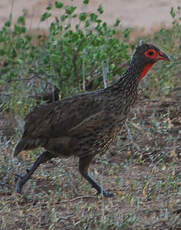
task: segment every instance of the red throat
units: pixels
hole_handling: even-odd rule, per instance
[[[143,79],[147,73],[155,63],[151,63],[146,65],[141,73],[140,77],[137,79],[139,80]]]

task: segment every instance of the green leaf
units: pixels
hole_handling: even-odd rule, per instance
[[[11,22],[10,20],[9,20],[5,22],[5,26],[8,27],[10,27],[12,23]]]
[[[0,49],[0,56],[4,56],[5,54],[6,53],[4,49]]]
[[[124,32],[124,36],[125,38],[129,38],[130,34],[130,29],[126,28]]]
[[[96,22],[96,21],[98,17],[96,14],[92,13],[90,14],[90,18],[92,22]]]
[[[66,20],[68,16],[66,15],[62,15],[60,18],[62,22]]]
[[[46,10],[51,10],[52,8],[52,4],[51,3],[47,6]]]
[[[17,23],[23,25],[25,25],[25,17],[23,16],[19,16],[17,20]]]
[[[18,57],[17,62],[18,64],[22,64],[23,62],[23,60],[19,58]]]
[[[89,20],[86,20],[85,23],[85,27],[89,27],[90,25],[90,24]]]
[[[100,4],[97,10],[100,14],[103,14],[104,12],[103,6],[101,5]]]
[[[79,21],[85,21],[87,17],[87,13],[83,12],[84,13],[80,13],[79,19],[81,20]]]
[[[172,18],[175,18],[176,14],[174,8],[172,7],[170,11],[170,16],[171,14]]]
[[[71,6],[67,6],[69,5],[65,6],[65,12],[69,15],[70,15],[74,12],[77,7]]]
[[[44,21],[48,19],[50,16],[51,18],[51,13],[45,12],[41,17],[40,21]]]
[[[89,4],[89,0],[83,0],[83,4],[88,5]]]
[[[54,54],[52,55],[51,56],[51,61],[55,63],[60,63],[60,59],[61,61],[60,56],[61,55]]]
[[[65,5],[61,2],[55,2],[55,7],[59,9],[60,9]]]
[[[5,82],[5,80],[1,79],[0,80],[0,85],[3,85]]]
[[[14,27],[14,32],[17,34],[25,33],[26,31],[26,27],[24,26],[18,26],[16,23]]]
[[[120,19],[116,19],[116,21],[114,25],[116,27],[120,25]]]

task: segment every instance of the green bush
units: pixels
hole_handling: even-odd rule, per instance
[[[86,13],[86,6],[90,1],[83,1],[85,11],[77,14],[75,6],[65,5],[61,2],[57,2],[53,5],[48,6],[45,13],[41,17],[41,21],[46,21],[52,14],[52,9],[55,8],[61,12],[50,25],[47,39],[42,40],[41,47],[29,34],[26,27],[26,15],[20,16],[12,29],[12,22],[11,18],[4,26],[0,32],[0,60],[1,66],[0,70],[1,80],[1,90],[5,91],[9,94],[8,106],[18,114],[22,114],[26,113],[28,108],[34,105],[34,100],[27,95],[36,94],[56,85],[60,90],[61,97],[72,95],[85,90],[93,90],[103,87],[103,74],[107,75],[109,81],[117,74],[121,74],[123,70],[121,63],[128,59],[128,45],[124,40],[120,41],[115,35],[120,29],[119,25],[121,21],[117,20],[114,25],[110,26],[99,18],[104,12],[103,7],[100,5],[95,13]],[[128,35],[128,30],[124,30],[123,37]]]
[[[36,95],[54,87],[56,85],[60,90],[60,94],[61,98],[69,95],[73,95],[86,90],[93,90],[103,88],[103,75],[107,78],[108,82],[112,81],[116,75],[121,75],[124,69],[122,64],[129,59],[128,55],[130,48],[135,46],[128,42],[130,30],[127,27],[125,30],[121,29],[119,19],[111,26],[102,20],[100,16],[104,14],[104,8],[100,5],[95,13],[87,13],[86,7],[90,2],[87,0],[83,0],[83,12],[77,13],[76,7],[72,5],[66,5],[58,1],[47,6],[46,10],[41,17],[42,22],[52,17],[54,8],[60,12],[58,17],[55,17],[53,22],[49,25],[47,37],[42,40],[39,35],[32,35],[27,31],[26,22],[26,13],[19,17],[14,25],[12,25],[12,15],[0,31],[0,103],[4,105],[4,108],[9,108],[15,113],[24,116],[35,103],[34,99],[29,95]],[[180,8],[178,7],[175,11],[172,7],[170,13],[173,19],[173,27],[170,29],[163,28],[158,32],[151,36],[142,38],[147,42],[151,42],[157,45],[171,56],[171,63],[159,63],[151,72],[149,77],[144,80],[149,82],[149,88],[144,91],[152,97],[167,94],[172,89],[180,84],[180,58],[179,54],[181,50],[180,41],[181,26],[180,21]]]

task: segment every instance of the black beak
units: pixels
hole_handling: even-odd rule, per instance
[[[161,51],[158,53],[157,59],[159,60],[170,61],[169,55],[168,57],[166,54]]]

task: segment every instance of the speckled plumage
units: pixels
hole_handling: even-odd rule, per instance
[[[139,78],[146,65],[152,63],[154,64],[157,60],[145,56],[145,52],[148,50],[156,50],[155,52],[161,53],[166,56],[159,49],[152,45],[148,44],[144,44],[137,47],[136,51],[133,56],[132,60],[127,70],[119,80],[114,84],[106,89],[89,92],[66,98],[60,101],[35,107],[33,111],[28,114],[25,120],[24,132],[21,140],[16,147],[14,155],[16,155],[23,150],[33,149],[40,146],[45,148],[46,150],[37,160],[37,165],[31,168],[24,177],[21,177],[17,185],[17,191],[20,192],[23,185],[29,178],[38,166],[40,164],[45,162],[53,157],[68,157],[72,155],[76,156],[80,158],[79,168],[80,172],[92,185],[99,193],[102,192],[105,196],[109,196],[113,195],[106,191],[91,178],[88,173],[88,166],[94,156],[99,153],[102,154],[106,151],[117,135],[122,127],[125,121],[130,108],[135,102],[137,94],[137,89],[139,82]]]

